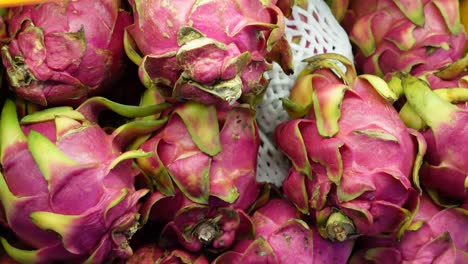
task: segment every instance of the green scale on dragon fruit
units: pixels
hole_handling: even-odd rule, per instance
[[[364,4],[357,0],[350,0],[348,9],[342,23],[355,47],[355,54],[356,68],[362,73],[384,76],[388,73],[403,71],[414,75],[418,75],[426,71],[433,71],[441,68],[459,59],[463,54],[466,41],[466,34],[460,21],[459,0],[369,0]]]
[[[102,94],[111,88],[114,83],[119,79],[124,69],[125,51],[123,45],[124,28],[132,23],[132,18],[129,13],[121,9],[119,0],[78,0],[76,1],[55,1],[38,5],[22,6],[11,8],[8,18],[8,33],[9,41],[2,49],[2,59],[5,66],[10,87],[17,95],[37,104],[45,106],[52,105],[68,105],[77,106],[89,97]]]
[[[410,127],[420,130],[427,142],[427,150],[417,183],[421,185],[438,204],[451,207],[456,206],[461,206],[468,210],[468,147],[466,143],[466,136],[468,132],[468,88],[444,88],[432,89],[427,82],[416,77],[407,76],[402,79],[402,86],[407,103],[400,112],[401,119]]]
[[[325,0],[331,11],[336,20],[341,23],[341,22],[344,18],[348,9],[350,0]]]
[[[134,23],[127,28],[124,40],[127,55],[139,68],[140,79],[147,88],[156,87],[167,100],[190,100],[206,103],[222,104],[228,106],[240,101],[255,105],[261,98],[268,84],[263,72],[270,70],[272,61],[278,62],[286,73],[292,73],[292,53],[288,43],[284,37],[284,12],[290,13],[292,1],[284,0],[248,0],[170,1],[154,0],[150,1],[130,0],[134,13]]]
[[[416,76],[428,82],[432,90],[443,88],[468,88],[468,52],[463,57],[452,63],[440,69],[431,72],[429,71],[423,74]]]
[[[412,185],[411,178],[416,178],[425,149],[425,142],[421,134],[404,126],[392,104],[398,98],[383,79],[372,75],[357,75],[351,62],[342,56],[333,53],[315,56],[306,60],[309,64],[298,78],[290,93],[290,97],[283,100],[283,105],[294,119],[282,123],[275,129],[275,140],[278,147],[292,162],[289,174],[283,182],[284,193],[303,213],[308,214],[315,220],[322,236],[331,240],[341,241],[363,235],[400,235],[414,215],[418,202],[418,192]]]
[[[157,189],[150,197],[142,210],[143,222],[149,221],[154,222],[163,227],[160,239],[166,245],[180,244],[193,253],[207,248],[213,251],[220,251],[230,247],[240,234],[252,235],[251,224],[245,212],[258,197],[260,184],[256,180],[257,159],[260,142],[254,111],[248,106],[238,105],[229,109],[222,109],[192,101],[177,104],[160,115],[168,121],[164,126],[145,138],[139,149],[154,154],[148,157],[137,158],[137,163],[142,171]]]
[[[20,247],[3,237],[0,241],[7,254],[20,263],[52,263],[56,262],[77,263],[102,263],[113,258],[124,258],[133,254],[128,241],[139,226],[139,215],[140,199],[150,190],[134,188],[134,179],[139,171],[131,164],[134,158],[152,155],[139,150],[125,151],[125,147],[133,138],[150,132],[158,128],[164,123],[160,120],[137,120],[126,123],[108,133],[96,123],[99,115],[103,110],[111,110],[129,118],[155,114],[168,106],[166,104],[154,105],[146,107],[128,106],[118,104],[101,97],[92,97],[75,110],[67,106],[51,108],[28,115],[18,121],[15,103],[8,98],[3,108],[0,124],[0,159],[1,163],[0,184],[0,197],[3,220],[25,247]]]

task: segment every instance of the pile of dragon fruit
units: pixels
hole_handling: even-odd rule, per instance
[[[294,53],[285,37],[285,23],[294,8],[305,8],[310,0],[73,0],[12,7],[0,11],[2,72],[0,132],[0,263],[104,263],[109,264],[202,263],[393,264],[468,264],[468,52],[467,36],[468,0],[330,0],[326,3],[353,43],[353,62],[338,53],[326,53],[303,59],[307,65],[281,103],[291,118],[275,127],[274,144],[291,166],[280,187],[256,179],[260,140],[255,111],[270,83],[265,74],[277,63],[286,75],[292,74]]]

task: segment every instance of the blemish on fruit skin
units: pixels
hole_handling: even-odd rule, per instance
[[[447,230],[442,236],[443,241],[446,242],[451,242],[452,240],[452,239],[449,232]]]
[[[307,237],[303,237],[304,246],[304,250],[305,249],[309,248],[309,239]]]
[[[282,235],[288,245],[291,241],[291,236],[287,233],[282,233]]]
[[[44,49],[44,47],[40,39],[36,39],[34,42],[33,53],[38,53]]]

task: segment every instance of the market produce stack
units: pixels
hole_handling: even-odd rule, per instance
[[[467,81],[468,75],[468,56],[464,50],[466,46],[466,32],[459,20],[466,21],[465,1],[387,1],[383,0],[369,1],[366,5],[352,0],[346,3],[348,9],[342,21],[342,26],[346,29],[353,44],[357,71],[362,74],[377,74],[387,81],[388,85],[399,98],[394,106],[399,112],[400,118],[407,127],[419,131],[426,143],[419,146],[424,153],[420,169],[413,177],[412,186],[420,191],[419,206],[406,229],[399,237],[385,237],[365,236],[358,239],[350,263],[464,263],[468,261],[468,242],[465,229],[468,224],[468,165],[466,144],[468,91]]]
[[[77,0],[13,7],[1,14],[8,29],[0,36],[4,74],[0,123],[0,256],[10,262],[27,263],[311,263],[468,263],[468,149],[466,135],[468,128],[468,55],[463,58],[467,37],[460,19],[460,2],[433,0],[409,1],[326,1],[347,32],[353,45],[356,64],[339,54],[327,53],[304,59],[307,65],[281,103],[291,118],[275,129],[275,144],[292,166],[280,187],[257,181],[257,164],[260,142],[255,110],[269,84],[265,74],[276,62],[286,75],[291,74],[293,54],[285,37],[285,21],[293,8],[304,8],[308,1],[274,0],[149,0]]]

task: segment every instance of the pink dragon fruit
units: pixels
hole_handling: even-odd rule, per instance
[[[137,159],[138,164],[144,173],[152,179],[160,192],[169,196],[175,195],[178,188],[188,199],[200,204],[207,204],[213,202],[222,205],[231,204],[235,208],[245,210],[254,202],[259,192],[256,176],[257,155],[260,142],[254,112],[246,107],[239,106],[226,111],[216,108],[212,105],[206,105],[191,101],[175,105],[165,116],[168,120],[166,125],[157,131],[145,142],[139,147],[142,151],[155,153],[149,157]],[[241,148],[243,155],[238,155]]]
[[[426,188],[430,195],[438,204],[447,206],[462,205],[468,210],[468,165],[467,161],[468,149],[466,142],[466,132],[468,128],[468,88],[453,88],[432,90],[426,82],[416,77],[408,76],[401,81],[408,104],[399,112],[402,118],[409,127],[422,130],[423,135],[427,142],[427,150],[423,165],[419,174],[421,184]]]
[[[156,264],[154,263],[163,264],[173,264],[177,263],[184,264],[209,264],[208,260],[203,255],[199,256],[186,252],[180,249],[165,250],[160,248],[154,244],[150,244],[142,247],[136,250],[133,256],[126,261],[125,264]]]
[[[77,105],[90,96],[100,94],[111,86],[119,77],[124,65],[125,52],[123,46],[123,36],[125,27],[131,23],[132,19],[129,13],[119,9],[120,0],[79,0],[75,1],[53,1],[35,6],[31,5],[12,8],[8,23],[8,31],[11,41],[2,48],[2,57],[11,89],[19,96],[41,105],[51,105],[64,104]]]
[[[154,0],[150,1],[130,0],[134,13],[134,24],[128,27],[125,36],[125,48],[130,59],[139,66],[140,80],[148,87],[157,87],[165,97],[172,100],[187,99],[205,103],[232,104],[238,100],[254,104],[264,92],[268,82],[262,74],[271,67],[272,60],[279,62],[287,74],[292,71],[292,55],[288,43],[283,36],[284,32],[284,14],[276,4],[288,10],[292,1],[270,0],[250,0],[168,1]]]
[[[371,0],[362,5],[362,1],[355,0],[350,2],[348,11],[342,23],[356,49],[355,59],[357,68],[364,73],[375,74],[382,76],[393,71],[404,71],[416,75],[422,72],[436,70],[462,57],[466,41],[466,35],[460,22],[459,7],[459,2],[455,0],[442,1],[438,0]]]
[[[310,64],[293,86],[289,99],[284,100],[284,107],[297,118],[280,124],[275,131],[275,140],[278,147],[291,161],[293,166],[283,184],[284,193],[303,213],[315,215],[315,219],[322,236],[331,240],[342,241],[360,235],[398,235],[409,222],[417,206],[417,192],[412,186],[410,177],[417,175],[425,145],[421,135],[415,131],[407,129],[390,103],[386,98],[393,101],[396,97],[383,80],[376,76],[368,75],[356,76],[351,62],[339,55],[327,54],[315,56],[308,60]],[[340,60],[348,69],[344,73],[334,60]]]
[[[191,251],[197,251],[205,247],[220,250],[228,247],[235,239],[237,230],[247,230],[243,227],[249,225],[243,212],[255,201],[259,193],[259,185],[256,181],[257,156],[260,142],[254,112],[247,107],[239,106],[226,110],[218,109],[214,106],[191,101],[178,104],[162,116],[168,120],[165,126],[157,131],[139,147],[142,151],[155,153],[154,155],[137,159],[138,165],[159,190],[150,197],[146,211],[152,211],[150,220],[159,221],[161,226],[165,226],[162,236],[169,243],[176,241]],[[196,230],[212,230],[203,233]],[[204,233],[211,234],[205,237]],[[241,148],[243,153],[239,155]]]
[[[459,264],[468,263],[468,238],[466,235],[466,228],[468,225],[468,211],[460,208],[450,208],[444,209],[435,205],[427,196],[423,195],[421,200],[420,207],[410,227],[404,234],[401,240],[397,241],[390,238],[377,238],[364,237],[358,240],[355,247],[356,251],[350,260],[350,264],[392,264],[396,263],[409,264],[447,264],[445,263]]]
[[[0,198],[4,219],[10,229],[27,246],[19,248],[2,237],[0,240],[6,252],[15,260],[22,263],[53,263],[57,262],[76,263],[101,263],[108,258],[115,257],[125,258],[131,255],[132,251],[127,241],[139,226],[138,218],[139,199],[147,193],[148,189],[135,190],[134,177],[138,171],[132,165],[132,159],[150,155],[140,150],[124,151],[124,146],[133,137],[153,131],[161,125],[162,121],[132,121],[117,128],[109,135],[95,122],[100,111],[109,109],[129,117],[153,114],[165,104],[142,108],[117,104],[100,97],[95,97],[82,104],[76,111],[69,107],[61,107],[51,108],[28,115],[18,121],[14,102],[7,99],[2,112],[0,126],[0,159],[1,163],[0,184]]]
[[[166,196],[159,192],[155,192],[150,197],[141,210],[143,224],[150,220],[153,225],[163,227],[159,235],[158,244],[163,248],[169,248],[181,246],[186,249],[192,252],[199,252],[203,250],[216,254],[225,250],[230,247],[238,240],[253,237],[253,226],[249,217],[244,211],[230,206],[218,206],[214,204],[206,205],[195,203],[187,198],[180,192],[173,196]]]
[[[232,250],[224,253],[215,259],[213,263],[218,264],[245,263],[274,263],[279,264],[292,262],[299,263],[322,264],[322,263],[335,264],[345,264],[350,255],[353,245],[352,241],[333,243],[322,238],[315,229],[309,227],[305,222],[300,219],[301,215],[294,206],[281,199],[273,198],[265,205],[254,212],[252,218],[255,228],[255,238],[238,242]]]

